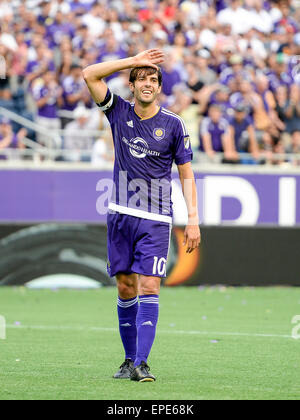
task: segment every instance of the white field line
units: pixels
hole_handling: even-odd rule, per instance
[[[158,329],[158,334],[193,335],[207,335],[215,337],[220,336],[230,336],[251,337],[274,338],[283,338],[294,339],[291,335],[256,333],[230,332],[211,331],[189,330],[177,330],[173,329],[167,330],[162,330]],[[118,332],[118,328],[99,327],[77,326],[54,326],[32,325],[20,325],[8,324],[5,328],[12,329],[24,329],[43,330],[47,331],[51,330],[60,331],[68,330],[70,331],[105,332]]]

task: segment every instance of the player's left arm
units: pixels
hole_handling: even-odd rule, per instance
[[[188,214],[188,223],[185,229],[184,236],[184,241],[183,246],[187,245],[186,253],[190,253],[200,245],[201,241],[201,234],[199,226],[198,208],[197,201],[197,192],[194,174],[192,169],[191,162],[184,163],[186,164],[177,165],[183,193],[185,201],[187,206]]]

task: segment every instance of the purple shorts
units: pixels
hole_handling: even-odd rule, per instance
[[[162,277],[166,277],[166,266],[170,243],[171,225],[164,222],[148,220],[124,214],[116,213],[113,214],[109,213],[107,218],[108,234],[108,261],[107,270],[109,275],[113,277],[118,273],[130,274],[135,273],[149,276]]]

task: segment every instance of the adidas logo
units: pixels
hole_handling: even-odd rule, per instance
[[[129,127],[133,128],[133,121],[131,120],[132,121],[128,121],[127,124]]]
[[[143,323],[142,326],[148,326],[146,325],[153,326],[152,322],[151,321],[147,321]]]

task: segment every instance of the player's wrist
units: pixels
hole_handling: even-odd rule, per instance
[[[199,224],[199,219],[198,215],[189,215],[188,217],[188,221],[187,226],[198,226]]]
[[[134,57],[129,57],[126,59],[128,62],[128,68],[133,68],[137,66],[137,63],[136,56],[132,56]]]

